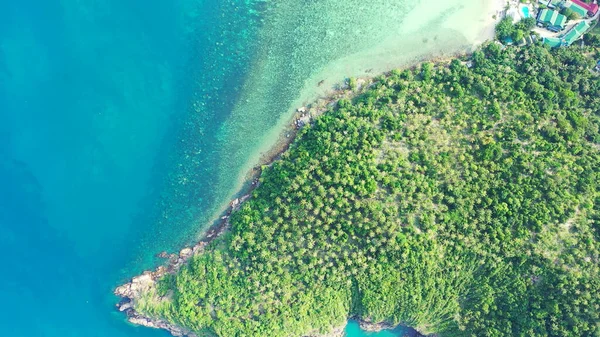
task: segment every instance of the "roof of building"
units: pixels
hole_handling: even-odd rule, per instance
[[[546,37],[544,38],[543,39],[543,43],[551,47],[558,47],[562,45],[562,41],[560,38],[550,37]]]
[[[598,6],[597,4],[587,3],[580,0],[571,0],[574,4],[582,8],[590,14],[590,16],[591,16],[595,15],[598,11]]]
[[[572,29],[566,34],[562,37],[567,45],[571,44],[581,37],[587,30],[591,26],[585,21],[583,21],[579,23]]]
[[[539,14],[538,17],[538,21],[548,24],[552,26],[558,26],[562,28],[564,28],[565,25],[567,20],[566,16],[565,16],[561,14],[557,11],[548,9],[542,9]]]
[[[578,0],[570,0],[572,1],[568,1],[565,3],[565,7],[570,9],[581,17],[586,17],[588,13],[588,9],[580,4],[582,3],[580,2],[575,2]]]

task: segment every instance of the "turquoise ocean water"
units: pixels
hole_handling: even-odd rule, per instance
[[[211,202],[210,186],[202,182],[192,187],[203,187],[204,194],[182,195],[190,190],[172,189],[170,176],[187,147],[180,144],[188,137],[201,144],[206,167],[202,173],[209,182],[214,170],[214,132],[225,117],[229,102],[235,99],[235,81],[243,76],[246,60],[243,37],[235,25],[243,21],[251,29],[248,9],[216,1],[154,1],[151,6],[147,1],[56,1],[24,0],[2,2],[0,14],[0,241],[3,269],[0,279],[0,336],[78,337],[165,336],[165,332],[130,326],[113,308],[116,298],[111,294],[113,286],[155,264],[154,254],[162,250],[174,250],[193,237],[183,237],[200,224],[160,221],[164,209],[184,209],[186,204],[201,207]],[[207,131],[188,135],[192,102],[199,96],[214,108],[199,121]],[[236,52],[225,51],[224,42]]]
[[[378,332],[370,332],[362,331],[359,325],[356,321],[350,320],[346,328],[346,337],[414,337],[418,336],[417,332],[413,329],[403,327],[399,326],[392,330],[385,330]]]
[[[255,158],[257,149],[273,139],[262,136],[290,116],[288,110],[307,80],[346,50],[351,55],[390,35],[409,34],[413,44],[425,44],[441,34],[439,40],[456,46],[469,42],[459,34],[442,26],[450,13],[462,11],[462,0],[443,1],[452,11],[425,11],[429,39],[402,30],[402,24],[415,2],[376,0],[366,9],[362,1],[351,0],[293,1],[182,0],[176,1],[107,0],[2,1],[0,8],[0,239],[2,270],[0,277],[0,336],[83,337],[168,336],[165,332],[131,326],[114,308],[113,287],[160,262],[154,255],[162,250],[175,251],[195,238],[238,188],[249,159]],[[412,45],[399,65],[416,61],[420,56]],[[365,336],[353,322],[347,327],[349,337]],[[372,337],[397,336],[403,331],[366,335]],[[335,73],[333,81],[342,80],[345,69]],[[427,53],[438,43],[423,45]],[[359,68],[347,68],[351,74]]]

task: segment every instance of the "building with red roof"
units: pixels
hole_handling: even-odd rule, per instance
[[[581,7],[586,10],[589,16],[593,16],[598,12],[599,8],[598,4],[592,3],[587,3],[580,0],[571,0],[573,3],[580,7]]]

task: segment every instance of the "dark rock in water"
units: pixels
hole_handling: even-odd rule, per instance
[[[118,306],[118,310],[121,312],[131,309],[132,309],[133,305],[132,305],[131,301],[125,301],[125,302],[121,304]]]
[[[162,320],[152,320],[145,317],[139,315],[132,310],[127,313],[130,315],[127,320],[133,324],[159,329],[163,329],[169,331],[173,336],[182,337],[186,336],[189,337],[196,337],[198,336],[186,329],[181,328]]]
[[[396,325],[390,324],[386,322],[373,323],[368,320],[358,319],[354,319],[359,325],[361,330],[368,332],[379,332],[383,330],[388,330],[394,333],[402,333],[402,337],[425,337],[416,330],[410,327],[400,325]],[[434,337],[436,335],[430,335],[430,337]]]

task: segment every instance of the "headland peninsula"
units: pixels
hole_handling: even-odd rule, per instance
[[[520,45],[490,41],[469,55],[425,62],[368,79],[350,78],[344,85],[316,103],[299,108],[292,127],[284,132],[285,140],[268,157],[252,179],[249,191],[231,203],[229,210],[198,244],[167,256],[170,262],[115,289],[124,299],[119,305],[133,323],[166,329],[179,336],[340,336],[348,317],[357,318],[367,330],[406,324],[425,335],[456,336],[597,336],[600,304],[598,173],[600,162],[598,44],[553,49],[541,40]],[[533,27],[506,24],[507,36],[515,37],[520,30],[527,32]]]

